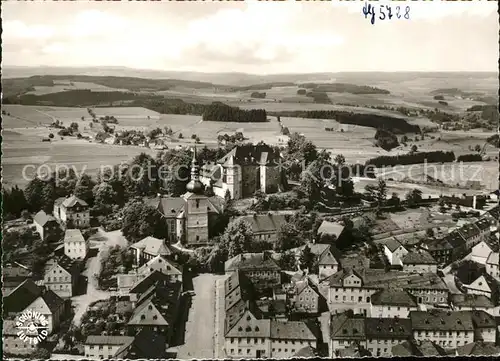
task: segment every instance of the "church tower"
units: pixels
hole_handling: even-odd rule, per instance
[[[184,196],[186,203],[186,239],[187,245],[204,245],[208,244],[208,199],[204,194],[204,186],[200,179],[199,173],[200,169],[199,165],[196,159],[196,148],[195,146],[191,166],[191,177],[190,182],[186,185],[187,192]]]

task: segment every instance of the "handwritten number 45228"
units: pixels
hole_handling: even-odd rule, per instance
[[[392,7],[388,5],[379,5],[379,19],[382,20],[388,19],[392,19],[393,16]],[[370,14],[371,17],[371,24],[375,24],[376,10],[375,6],[365,3],[363,9],[363,13],[367,19]],[[405,6],[404,14],[401,10],[400,6],[395,6],[395,16],[399,19],[402,17],[409,19],[410,6]]]

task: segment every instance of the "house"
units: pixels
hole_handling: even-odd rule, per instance
[[[237,146],[214,164],[209,163],[203,166],[201,180],[204,185],[211,186],[216,195],[223,198],[228,192],[232,199],[239,199],[253,196],[256,191],[260,191],[264,193],[274,193],[284,188],[283,175],[283,169],[279,165],[281,160],[281,156],[279,150],[263,144],[256,145],[241,145]]]
[[[135,337],[128,336],[113,336],[93,335],[89,335],[86,340],[84,346],[85,357],[93,359],[109,359],[114,358],[117,351],[124,347],[128,347],[133,341]]]
[[[326,301],[323,296],[319,291],[317,286],[307,277],[305,280],[297,282],[294,287],[295,291],[294,297],[291,306],[292,312],[314,314],[318,314],[325,310],[326,306]]]
[[[32,279],[27,279],[19,285],[7,295],[3,297],[3,308],[4,318],[9,317],[14,317],[19,314],[24,310],[42,294],[42,289],[36,285]]]
[[[176,259],[176,253],[174,249],[164,240],[159,239],[151,236],[149,236],[131,245],[130,248],[134,254],[134,258],[136,265],[140,266],[158,256],[165,258],[169,258]]]
[[[424,244],[423,247],[427,249],[433,258],[437,261],[439,265],[446,265],[463,257],[467,254],[466,241],[463,237],[461,232],[456,231],[452,231],[444,237],[439,239],[434,239],[429,242]]]
[[[461,311],[482,310],[487,312],[491,312],[494,307],[494,305],[489,298],[484,295],[472,294],[451,294],[450,297],[450,305],[454,310]]]
[[[339,252],[334,247],[329,244],[321,243],[314,243],[308,242],[307,244],[299,247],[292,250],[295,254],[296,261],[299,262],[301,254],[306,247],[308,247],[310,251],[315,257],[315,263],[318,265],[319,277],[320,280],[324,279],[337,272],[340,268],[340,264],[338,260],[339,256]]]
[[[345,268],[322,281],[322,287],[328,287],[328,305],[331,312],[336,312],[336,310],[348,307],[356,313],[367,314],[371,309],[371,298],[373,294],[380,290],[390,288],[398,288],[408,292],[417,299],[417,303],[421,303],[431,305],[446,303],[449,291],[445,283],[434,273],[424,273],[420,274],[397,271],[387,271],[379,269],[345,269]]]
[[[475,223],[472,223],[464,225],[457,230],[462,236],[465,240],[465,248],[467,251],[469,250],[475,245],[481,241],[484,236],[484,234],[482,238],[482,232]],[[489,224],[487,228],[488,230],[489,233]]]
[[[60,227],[56,219],[51,215],[46,214],[42,209],[34,216],[33,220],[36,230],[39,234],[42,240],[57,241],[57,238],[60,234]]]
[[[373,356],[392,357],[392,347],[409,340],[412,335],[411,323],[409,319],[399,319],[396,317],[384,318],[366,318],[365,323],[366,346],[365,347],[371,354]]]
[[[2,293],[4,296],[9,294],[12,290],[31,277],[31,272],[27,268],[16,265],[4,265],[2,272]]]
[[[232,258],[225,262],[225,273],[228,274],[235,272],[238,270],[244,274],[252,283],[257,288],[272,288],[281,284],[281,269],[272,257],[270,251],[265,251],[261,253],[248,253],[240,254]]]
[[[317,348],[318,339],[320,338],[320,334],[318,326],[312,322],[296,321],[288,321],[270,320],[270,357],[277,359],[286,359],[290,358],[298,351],[302,348],[308,346],[312,348]]]
[[[283,225],[287,222],[285,216],[285,215],[274,214],[257,215],[256,214],[238,217],[237,218],[247,222],[251,227],[253,234],[254,240],[266,241],[271,242],[276,242],[277,234],[281,227]]]
[[[179,314],[180,306],[180,298],[182,291],[182,284],[179,282],[165,284],[156,284],[152,286],[145,292],[141,294],[135,304],[135,308],[127,324],[129,335],[135,335],[140,331],[145,329],[164,334],[169,345],[175,333],[175,323]]]
[[[146,275],[135,273],[134,275],[138,276],[130,286],[128,286],[128,292],[131,296],[131,301],[136,301],[141,295],[145,293],[149,290],[154,286],[162,287],[166,287],[172,283],[172,279],[169,275],[162,273],[158,271],[155,271]],[[118,278],[118,284],[121,291],[120,278]]]
[[[406,357],[417,356],[421,357],[442,356],[446,356],[447,354],[445,350],[434,342],[430,341],[422,340],[417,341],[413,339],[409,340],[399,344],[392,347],[392,356],[397,357]]]
[[[125,343],[121,348],[117,350],[114,356],[115,359],[166,359],[166,338],[163,334],[146,329],[140,331],[133,339],[132,343]]]
[[[166,275],[170,276],[172,281],[178,281],[182,282],[182,267],[174,262],[165,257],[161,255],[156,256],[138,268],[137,273],[141,274],[145,276],[153,272],[157,271]]]
[[[497,325],[495,317],[486,312],[482,310],[474,310],[469,312],[471,316],[474,329],[474,341],[488,342],[495,343],[497,340]]]
[[[54,291],[59,296],[63,298],[69,298],[73,296],[77,285],[79,274],[78,266],[69,258],[65,256],[58,258],[54,258],[48,261],[45,267],[44,278],[43,283],[47,289]]]
[[[479,238],[480,240],[484,240],[488,238],[490,236],[491,232],[491,224],[490,220],[484,217],[482,217],[473,224],[479,229]]]
[[[49,335],[55,330],[57,330],[60,324],[63,319],[65,311],[65,303],[63,299],[56,294],[51,290],[42,290],[41,295],[30,304],[26,307],[24,311],[28,311],[37,312],[40,314],[45,316],[45,318],[48,322],[47,327],[47,331]]]
[[[79,229],[66,229],[64,239],[64,254],[68,257],[72,259],[78,259],[82,260],[86,258],[90,248],[90,243],[88,239],[86,241]]]
[[[488,241],[482,240],[473,247],[471,253],[471,259],[472,261],[480,264],[487,265],[487,262],[488,258],[493,251],[492,246]],[[495,247],[496,250],[498,250],[498,247]]]
[[[437,261],[433,258],[429,252],[423,249],[412,249],[405,255],[402,258],[403,271],[406,272],[421,273],[425,273],[429,272],[436,273],[437,271]]]
[[[499,252],[491,252],[488,257],[486,263],[486,273],[498,280],[500,280],[499,259]]]
[[[409,317],[409,312],[418,310],[417,299],[409,293],[407,291],[394,289],[382,289],[371,296],[371,309],[370,313],[371,317],[394,318],[394,317],[403,319]]]
[[[340,238],[345,228],[342,224],[336,222],[332,222],[325,220],[323,220],[323,221],[318,229],[317,233],[320,240],[324,237],[326,238],[329,237],[336,240]]]
[[[483,295],[489,298],[495,305],[498,298],[499,284],[497,280],[487,274],[483,274],[478,277],[472,282],[469,284],[464,284],[463,286],[466,291],[466,293],[471,294]]]
[[[447,311],[436,309],[432,309],[428,311],[411,311],[410,316],[413,333],[413,338],[418,341],[429,341],[434,342],[441,347],[446,349],[450,349],[465,345],[474,341],[474,327],[471,315],[467,312],[457,311]]]
[[[54,205],[54,209],[53,214],[56,219],[64,224],[68,228],[86,228],[90,226],[90,212],[89,205],[83,200],[75,196],[76,195],[72,195],[67,198],[63,197],[56,199]]]
[[[212,234],[211,227],[222,213],[224,206],[223,198],[217,197],[208,197],[204,195],[205,186],[200,180],[198,163],[196,159],[196,149],[195,147],[191,168],[191,179],[186,188],[187,192],[180,197],[160,197],[156,202],[156,208],[166,222],[167,234],[167,240],[171,242],[181,242],[190,246],[196,246],[207,245]]]
[[[19,330],[17,327],[15,320],[8,320],[4,319],[2,327],[2,349],[5,359],[7,354],[18,355],[28,355],[36,351],[39,345],[21,340],[18,334]]]
[[[341,350],[348,348],[354,344],[357,345],[366,345],[366,336],[365,317],[360,315],[352,315],[348,312],[344,312],[344,313],[332,315],[330,321],[329,356],[332,358],[341,357]]]
[[[390,265],[393,266],[402,266],[402,259],[409,251],[400,243],[396,239],[390,238],[385,242],[383,247],[384,251]]]

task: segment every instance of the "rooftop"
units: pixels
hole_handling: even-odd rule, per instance
[[[420,249],[416,250],[410,250],[409,253],[404,256],[402,260],[403,264],[413,264],[411,265],[419,264],[417,265],[424,264],[428,264],[433,265],[437,264],[436,260],[430,255],[430,253],[424,250]]]
[[[308,322],[300,321],[287,321],[271,320],[270,327],[270,336],[272,339],[293,340],[307,340],[314,341],[318,339],[318,327],[312,323]]]
[[[447,311],[436,309],[432,309],[429,311],[410,311],[410,317],[413,330],[434,331],[473,331],[474,329],[472,318],[470,313],[466,311]]]
[[[455,353],[459,356],[500,356],[500,346],[496,346],[495,343],[477,342],[473,342],[457,348]]]
[[[398,248],[402,246],[400,242],[393,238],[388,238],[384,243],[385,246],[392,252],[396,251]]]
[[[381,305],[411,307],[416,307],[417,303],[415,298],[407,292],[403,290],[391,289],[384,289],[379,291],[378,291],[372,295],[371,300],[372,305]]]
[[[484,295],[472,294],[453,294],[449,297],[451,297],[451,303],[455,306],[460,307],[483,308],[493,308],[494,306],[490,299]]]
[[[366,338],[387,338],[391,339],[396,338],[401,338],[405,339],[411,337],[412,333],[411,321],[409,319],[387,318],[366,318],[365,323],[366,331]]]
[[[232,258],[225,262],[225,271],[247,270],[274,270],[279,271],[281,270],[277,263],[271,256],[269,252],[263,252],[261,253],[248,253],[240,254]]]
[[[131,343],[134,339],[134,337],[128,336],[111,336],[93,335],[89,335],[86,340],[84,344],[91,345],[117,345],[115,346]]]
[[[325,220],[324,220],[318,229],[317,233],[320,234],[334,235],[338,237],[343,231],[345,227],[341,224],[336,222],[332,222]]]
[[[166,256],[172,255],[174,252],[166,242],[166,241],[150,236],[149,236],[135,243],[130,246],[132,248],[140,249],[144,252],[151,255],[155,256],[159,255]]]
[[[36,223],[42,226],[43,226],[49,222],[52,221],[56,221],[56,219],[51,215],[46,214],[45,211],[41,210],[34,216],[33,221]]]
[[[71,196],[67,198],[62,202],[62,206],[63,206],[66,208],[71,208],[77,205],[84,206],[88,206],[88,203],[83,200],[79,198],[74,195]]]
[[[332,316],[330,326],[331,331],[330,335],[332,339],[357,339],[361,340],[366,338],[365,329],[365,321],[364,317],[354,316],[347,313],[343,313],[341,314],[337,314]]]
[[[417,341],[413,340],[407,340],[400,344],[396,345],[392,347],[392,355],[397,357],[410,356],[442,356],[446,355],[446,351],[435,343],[430,341]]]
[[[65,244],[67,242],[80,242],[84,243],[86,241],[85,240],[80,230],[78,229],[67,229],[65,232],[64,240]]]
[[[286,221],[285,215],[274,214],[270,214],[260,215],[255,214],[253,215],[242,216],[237,219],[242,219],[250,224],[253,232],[256,233],[262,233],[277,232]]]

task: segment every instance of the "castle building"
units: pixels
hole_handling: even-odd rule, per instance
[[[204,195],[205,186],[200,180],[199,172],[200,168],[196,159],[196,149],[195,147],[191,168],[191,181],[186,185],[187,192],[180,197],[160,197],[157,204],[157,209],[166,221],[168,233],[167,239],[171,242],[181,242],[189,246],[200,246],[209,244],[209,227],[224,210],[223,198],[216,196],[212,197],[208,197]]]
[[[282,170],[279,165],[281,157],[278,151],[267,145],[261,144],[256,145],[247,145],[237,146],[222,158],[214,164],[207,164],[202,167],[201,182],[207,186],[212,186],[214,193],[221,197],[225,197],[228,191],[232,199],[239,199],[253,196],[255,192],[260,190],[264,193],[274,193],[284,188]]]

